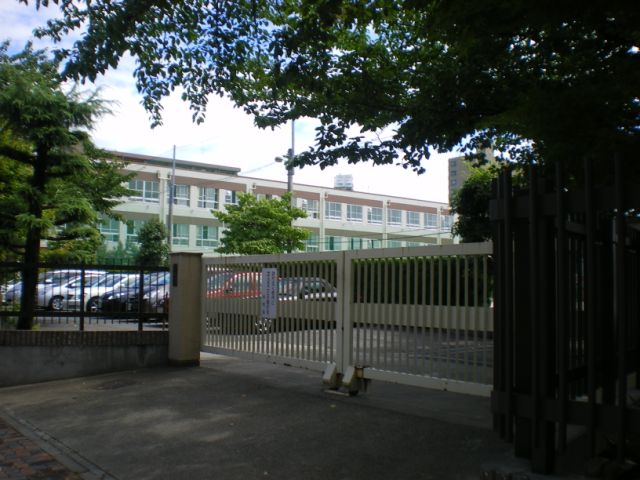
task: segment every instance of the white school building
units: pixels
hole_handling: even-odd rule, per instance
[[[293,194],[296,205],[306,211],[308,218],[296,220],[295,225],[311,231],[304,250],[311,252],[393,247],[405,247],[453,243],[451,228],[453,220],[446,203],[367,193],[350,190],[349,180],[340,176],[337,189],[293,183]],[[215,250],[224,231],[223,226],[211,213],[237,201],[237,193],[242,192],[252,193],[261,198],[284,195],[288,183],[245,176],[237,168],[180,160],[176,160],[174,202],[172,213],[172,250],[198,252],[215,256]],[[124,171],[136,173],[128,185],[135,193],[114,209],[127,221],[106,220],[100,229],[110,247],[115,247],[119,241],[124,245],[137,241],[137,234],[144,222],[155,217],[168,224],[172,165],[173,159],[119,152],[112,152],[116,158],[128,163]]]

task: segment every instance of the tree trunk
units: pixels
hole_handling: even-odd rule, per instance
[[[22,272],[22,283],[21,306],[17,326],[17,330],[28,330],[32,328],[35,314],[38,277],[38,265],[40,258],[41,227],[32,223],[27,230],[25,248],[24,264]],[[30,182],[31,190],[29,196],[29,214],[34,218],[40,220],[42,216],[42,208],[41,195],[44,190],[46,179],[46,163],[40,154],[38,155],[34,167],[34,171]]]
[[[25,261],[22,272],[22,276],[23,280],[22,284],[21,305],[17,328],[20,330],[30,330],[33,325],[33,320],[35,313],[37,291],[38,275],[38,265],[40,254],[40,231],[36,228],[30,228],[28,232],[25,247]]]

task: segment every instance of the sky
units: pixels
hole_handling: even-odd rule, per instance
[[[132,73],[135,66],[133,58],[125,58],[116,70],[112,70],[97,79],[95,84],[84,84],[88,90],[100,87],[102,98],[113,101],[112,114],[99,120],[92,134],[94,143],[99,147],[112,150],[171,158],[175,146],[177,159],[241,168],[241,175],[286,182],[286,171],[283,164],[274,162],[276,157],[285,155],[291,146],[291,124],[272,130],[264,130],[254,126],[252,117],[235,107],[230,101],[216,97],[210,97],[206,121],[198,125],[192,122],[188,105],[181,100],[178,94],[163,100],[163,125],[152,130],[148,116],[141,104],[141,97],[137,91]],[[369,162],[351,165],[345,161],[323,170],[316,166],[309,166],[295,170],[294,183],[310,185],[333,187],[335,175],[352,175],[355,191],[435,201],[447,202],[448,194],[447,159],[457,154],[453,152],[448,154],[434,154],[424,164],[426,171],[422,176],[396,165],[376,166]],[[45,23],[46,19],[56,13],[52,8],[36,11],[33,0],[26,6],[16,0],[0,0],[0,41],[11,40],[11,50],[18,51],[32,38],[33,29]],[[312,145],[316,123],[313,119],[302,119],[295,122],[295,151],[299,152]],[[50,42],[37,40],[34,45],[39,48],[51,48]]]

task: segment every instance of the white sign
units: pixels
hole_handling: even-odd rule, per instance
[[[278,279],[277,268],[262,268],[261,291],[261,317],[264,318],[275,319],[277,315],[276,311],[277,307],[277,301]]]

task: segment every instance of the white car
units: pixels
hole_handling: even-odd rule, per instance
[[[82,292],[80,282],[76,282],[76,289],[69,288],[63,298],[63,309],[74,310],[80,310],[82,303],[85,303],[85,312],[97,312],[101,298],[106,292],[119,289],[121,285],[126,285],[130,278],[137,278],[139,274],[123,273],[120,272],[116,273],[107,273],[99,277],[92,278],[90,281],[85,279],[84,295],[81,299]]]
[[[44,288],[38,289],[37,300],[37,305],[41,307],[45,307],[51,310],[59,311],[67,308],[67,302],[71,295],[79,295],[81,288],[82,276],[79,275],[64,283],[57,285],[48,285]],[[106,273],[102,271],[85,271],[84,277],[85,279],[85,293],[89,291],[90,285],[100,280]]]
[[[49,292],[53,289],[63,284],[80,275],[82,271],[78,269],[67,269],[65,270],[60,269],[42,272],[38,275],[37,292],[37,307],[49,307],[50,297]],[[4,297],[3,304],[19,304],[21,299],[22,287],[22,281],[17,281],[6,290]]]

